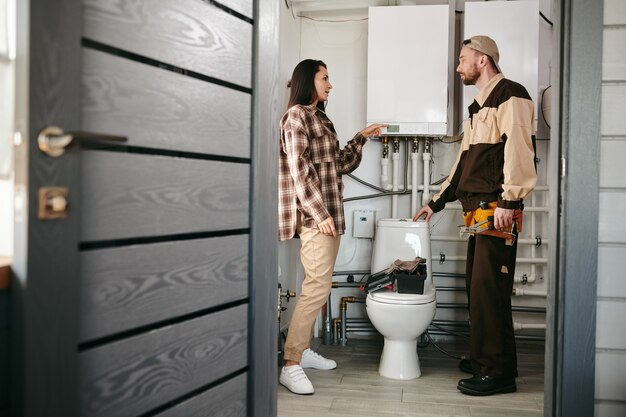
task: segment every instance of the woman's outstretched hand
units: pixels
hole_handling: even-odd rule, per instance
[[[389,126],[386,124],[375,123],[367,127],[360,131],[361,135],[367,138],[368,137],[373,137],[380,136],[381,134],[381,128]]]

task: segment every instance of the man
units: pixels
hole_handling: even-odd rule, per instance
[[[465,85],[475,85],[479,91],[469,109],[469,117],[464,123],[464,134],[459,153],[448,177],[432,200],[415,214],[413,221],[424,215],[427,221],[447,203],[458,199],[462,204],[466,226],[475,226],[468,242],[466,273],[466,289],[468,298],[470,327],[470,358],[461,361],[460,369],[474,376],[460,380],[457,387],[461,392],[471,395],[486,395],[516,391],[517,361],[510,300],[513,284],[517,244],[516,240],[521,224],[522,201],[536,185],[535,146],[533,131],[534,109],[531,98],[523,86],[503,77],[499,65],[499,53],[496,43],[488,36],[475,36],[464,41],[456,70]],[[486,226],[492,226],[490,230],[484,230]]]

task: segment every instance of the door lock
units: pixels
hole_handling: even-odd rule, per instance
[[[68,188],[64,187],[43,187],[38,190],[38,219],[43,220],[65,219],[68,215]]]

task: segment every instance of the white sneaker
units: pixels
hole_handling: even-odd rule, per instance
[[[314,389],[310,381],[300,365],[291,365],[293,366],[283,367],[280,376],[280,383],[291,391],[296,394],[314,394]]]
[[[303,368],[311,368],[323,370],[329,370],[337,368],[337,363],[333,360],[327,359],[315,352],[310,349],[306,349],[303,353],[301,358],[300,365]]]

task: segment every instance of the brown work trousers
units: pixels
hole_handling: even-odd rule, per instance
[[[470,326],[470,357],[474,372],[494,377],[514,377],[517,372],[517,361],[512,316],[511,299],[514,277],[517,247],[517,239],[511,244],[507,244],[507,240],[497,237],[478,234],[469,238],[467,255],[466,276],[466,287],[468,299]]]

